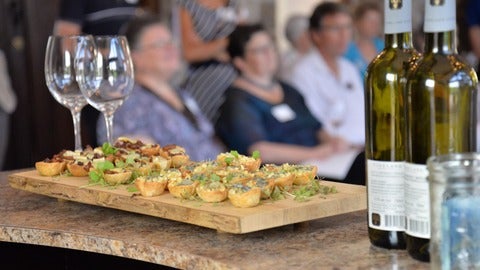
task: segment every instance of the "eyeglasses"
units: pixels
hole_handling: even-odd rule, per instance
[[[168,47],[176,47],[178,43],[176,40],[172,39],[167,39],[169,40],[158,40],[154,42],[147,45],[140,46],[137,50],[160,49]]]
[[[333,32],[337,33],[343,31],[352,31],[353,27],[353,25],[351,24],[346,24],[342,25],[322,25],[320,29],[318,30],[323,31]]]
[[[255,54],[264,54],[271,51],[275,50],[275,46],[271,43],[265,45],[251,48],[247,48],[246,51],[247,52]]]

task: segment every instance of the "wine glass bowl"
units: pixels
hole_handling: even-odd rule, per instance
[[[107,138],[109,143],[113,143],[113,115],[117,108],[121,106],[132,90],[134,82],[134,77],[133,66],[126,38],[122,36],[87,36],[82,39],[77,49],[75,61],[75,66],[77,73],[77,78],[82,92],[89,104],[103,113],[107,127]]]
[[[80,36],[50,36],[47,44],[45,58],[45,64],[44,68],[46,84],[50,92],[55,100],[70,110],[72,115],[74,129],[75,143],[75,150],[81,150],[80,118],[81,110],[87,103],[76,80],[76,75],[74,66],[74,62],[76,50]]]

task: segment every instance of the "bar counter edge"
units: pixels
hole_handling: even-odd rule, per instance
[[[5,171],[0,173],[0,240],[4,242],[21,243],[86,251],[116,256],[184,269],[355,269],[429,269],[429,264],[420,262],[410,258],[405,250],[388,250],[372,246],[368,239],[366,219],[366,211],[359,211],[341,215],[239,235],[219,232],[210,229],[154,217],[56,199],[11,188],[8,184],[8,175],[20,171]]]

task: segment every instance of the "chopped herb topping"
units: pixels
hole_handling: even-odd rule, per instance
[[[102,150],[105,155],[115,154],[117,152],[117,148],[114,147],[107,142],[105,142],[102,146]]]
[[[230,151],[230,154],[234,156],[234,157],[238,159],[239,158],[239,154],[238,151],[234,150]]]
[[[234,157],[227,157],[225,158],[225,162],[227,165],[231,165],[234,160]]]

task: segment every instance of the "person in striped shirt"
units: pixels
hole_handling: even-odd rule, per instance
[[[223,0],[179,0],[180,14],[180,24],[182,43],[182,51],[184,59],[189,63],[189,71],[184,87],[189,90],[208,119],[214,123],[218,117],[218,111],[224,100],[224,92],[237,76],[234,68],[229,61],[229,57],[226,51],[229,35],[236,27],[239,22],[243,20],[245,16],[237,11],[238,3],[234,0],[229,1]]]

